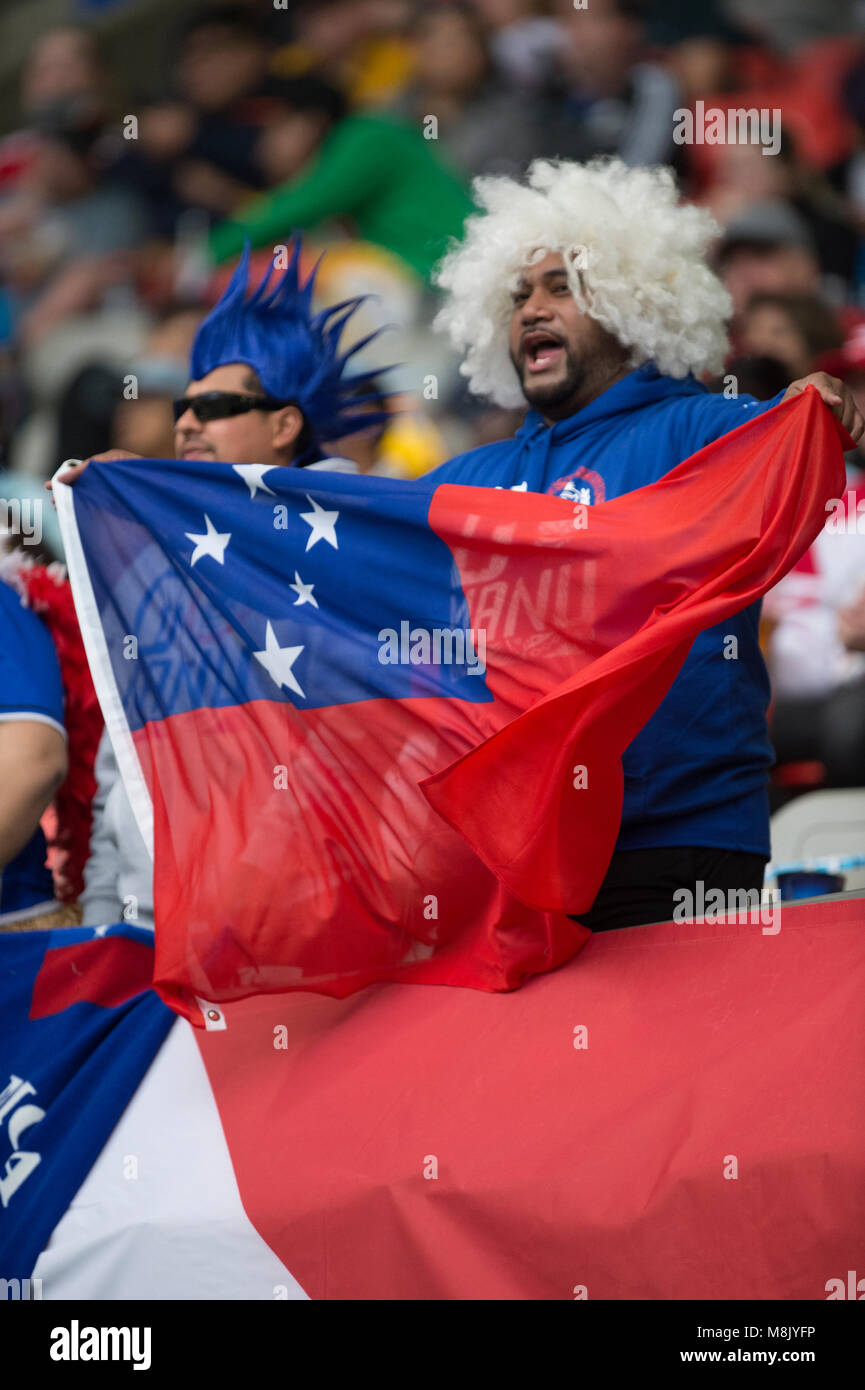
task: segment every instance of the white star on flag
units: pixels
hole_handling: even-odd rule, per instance
[[[262,481],[263,475],[274,465],[246,464],[232,465],[233,469],[248,485],[251,498],[254,498],[259,489],[271,495],[277,495]]]
[[[210,556],[220,564],[224,564],[224,552],[231,538],[231,533],[218,533],[209,517],[205,513],[206,534],[185,533],[187,539],[195,542],[195,547],[191,560],[191,565],[195,565],[200,558]]]
[[[299,595],[293,606],[297,606],[309,603],[318,608],[318,603],[313,594],[314,584],[311,583],[307,584],[303,582],[298,572],[295,570],[295,582],[288,586]]]
[[[338,549],[338,544],[335,532],[335,525],[339,515],[339,511],[327,511],[307,494],[307,499],[313,508],[313,512],[301,513],[301,517],[312,529],[307,541],[306,552],[321,539],[326,540],[334,549]]]
[[[266,626],[266,646],[264,651],[254,652],[255,657],[265,668],[278,687],[286,686],[304,698],[305,694],[292,671],[293,664],[304,649],[302,645],[281,648],[269,620]]]

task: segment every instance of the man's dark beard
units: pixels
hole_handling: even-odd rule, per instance
[[[555,411],[577,399],[587,380],[587,372],[585,366],[576,359],[568,343],[563,342],[567,369],[564,377],[552,383],[536,384],[524,375],[525,357],[518,359],[510,356],[520,379],[522,391],[529,404],[543,413],[550,414],[550,406]]]

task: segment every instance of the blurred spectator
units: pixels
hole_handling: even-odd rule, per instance
[[[751,204],[769,201],[785,201],[791,191],[788,164],[783,138],[777,155],[764,155],[760,144],[732,142],[713,147],[712,183],[695,200],[708,208],[722,224],[728,224],[747,211]]]
[[[714,182],[700,199],[728,229],[728,235],[751,219],[769,225],[768,204],[786,206],[802,220],[824,279],[824,286],[836,302],[842,300],[855,278],[858,255],[858,238],[848,205],[819,171],[808,167],[798,158],[795,143],[789,132],[785,132],[776,155],[765,155],[760,144],[732,143],[715,147]],[[780,212],[775,219],[780,224]]]
[[[584,160],[598,154],[617,154],[629,165],[669,163],[680,149],[673,143],[674,113],[683,100],[681,90],[670,71],[647,59],[645,17],[649,7],[645,0],[593,0],[585,9],[575,9],[571,0],[558,0],[558,12],[564,36],[559,65],[559,77],[548,92],[545,108],[533,128],[534,154]]]
[[[391,110],[421,128],[432,119],[440,151],[469,178],[486,173],[515,173],[527,165],[533,154],[531,97],[525,94],[515,100],[512,88],[495,75],[485,33],[476,11],[467,3],[447,3],[420,11],[411,31],[415,46],[414,79]]]
[[[269,107],[267,122],[258,137],[255,149],[256,164],[267,187],[278,186],[296,177],[308,163],[331,130],[343,120],[347,111],[345,99],[340,91],[314,74],[287,80],[274,80],[268,85]]]
[[[174,431],[173,400],[183,395],[187,385],[189,352],[203,312],[185,308],[166,311],[144,340],[137,355],[126,363],[116,360],[87,362],[71,378],[58,400],[58,449],[67,457],[86,459],[112,448],[124,449],[143,457],[166,458],[174,457]]]
[[[184,24],[180,36],[176,75],[178,89],[196,111],[222,115],[231,111],[234,104],[246,98],[266,76],[268,68],[268,48],[253,13],[241,6],[205,7]]]
[[[496,69],[508,82],[519,88],[537,89],[545,85],[563,41],[563,31],[558,21],[542,12],[547,7],[534,0],[472,0],[473,7],[490,32],[490,49]]]
[[[815,296],[798,294],[782,294],[763,292],[752,296],[742,317],[740,339],[742,351],[747,354],[769,356],[783,364],[787,372],[787,381],[805,376],[816,370],[815,359],[822,354],[841,347],[844,336],[836,315]]]
[[[774,695],[772,734],[778,765],[812,761],[824,765],[822,786],[865,786],[865,501],[862,485],[864,456],[859,450],[847,455],[848,485],[844,497],[827,504],[827,524],[807,552],[764,600],[764,617],[769,629],[767,654]],[[859,404],[865,400],[865,322],[857,322],[841,347],[820,354],[812,366],[844,379]]]
[[[154,235],[172,236],[182,213],[193,206],[220,217],[267,184],[255,158],[256,144],[271,107],[267,86],[269,50],[254,14],[235,5],[201,11],[183,26],[177,39],[172,95],[143,107],[139,115],[137,138],[124,142],[114,173],[146,201]]]
[[[98,96],[106,108],[110,105],[109,95],[110,83],[107,67],[101,53],[97,37],[92,30],[70,26],[63,26],[47,30],[34,44],[25,63],[21,79],[21,105],[24,113],[29,114],[65,98],[86,96],[92,100]]]
[[[127,381],[131,375],[137,395],[128,397],[115,396],[112,418],[110,447],[126,450],[146,458],[173,458],[175,453],[173,401],[183,395],[189,380],[189,359],[193,340],[202,317],[202,311],[182,309],[168,312],[147,336],[138,355],[128,366]],[[72,457],[85,457],[90,455],[72,453]]]
[[[817,294],[820,284],[820,269],[811,233],[803,219],[785,202],[772,200],[753,204],[727,227],[717,252],[717,262],[720,275],[733,300],[734,315],[741,315],[753,294],[760,292],[800,293]]]
[[[849,70],[862,46],[857,40],[841,38],[806,48],[791,57],[781,57],[756,44],[729,46],[715,51],[723,54],[723,61],[702,71],[683,74],[689,105],[698,102],[707,120],[720,116],[728,122],[759,118],[763,129],[759,138],[753,128],[741,142],[743,161],[756,154],[763,160],[762,170],[753,158],[750,166],[731,167],[730,158],[736,155],[734,136],[728,141],[707,129],[703,140],[697,137],[684,148],[688,191],[702,198],[711,187],[717,200],[717,184],[725,182],[726,208],[720,201],[715,208],[721,217],[731,216],[748,197],[798,196],[805,190],[816,202],[827,195],[808,174],[820,174],[825,181],[837,176],[836,168],[851,156],[856,128],[845,110],[842,95]],[[796,172],[795,187],[780,187],[772,181],[778,172],[772,167],[780,160]],[[678,71],[683,71],[677,45],[670,52],[670,64]],[[748,195],[739,185],[739,179],[758,182]],[[776,144],[779,130],[783,138],[780,153]],[[798,186],[806,182],[814,183],[810,190]]]
[[[687,105],[709,93],[720,92],[736,85],[736,62],[741,46],[749,41],[747,33],[731,22],[726,13],[722,0],[702,0],[698,6],[691,0],[657,0],[647,16],[649,41],[667,50],[668,62],[682,89],[683,104]]]
[[[267,132],[262,143],[269,172],[294,173],[274,191],[255,200],[211,233],[210,252],[217,264],[239,253],[247,236],[254,247],[282,243],[291,228],[304,229],[337,219],[348,221],[355,234],[388,250],[426,279],[450,237],[458,237],[472,205],[466,188],[438,157],[433,143],[407,124],[385,114],[359,113],[334,121],[333,90],[321,82],[294,93],[281,128]]]
[[[273,70],[279,76],[290,77],[317,73],[345,92],[350,107],[384,106],[393,102],[410,77],[413,55],[411,43],[404,32],[410,20],[413,7],[409,0],[300,0],[294,11],[295,40],[280,49],[274,57]]]
[[[763,611],[773,624],[767,653],[775,700],[772,721],[772,736],[778,763],[814,761],[824,764],[826,786],[865,786],[865,533],[857,534],[855,524],[858,499],[855,486],[840,503],[844,522],[852,515],[854,524],[841,531],[831,531],[832,516],[808,553],[768,596]]]
[[[58,449],[66,456],[83,459],[104,451],[111,446],[113,414],[122,390],[121,374],[117,366],[99,362],[89,362],[82,366],[72,377],[61,393],[57,406],[57,427]]]
[[[26,121],[31,122],[41,112],[65,100],[83,99],[105,118],[115,112],[112,85],[95,36],[91,30],[64,26],[47,30],[34,44],[27,56],[20,79],[20,109]],[[38,134],[31,124],[0,140],[0,196],[13,191],[32,166],[38,152]]]
[[[129,282],[134,263],[133,253],[143,237],[144,227],[140,206],[133,193],[107,184],[98,146],[103,128],[101,111],[85,98],[67,98],[39,114],[37,151],[19,192],[0,207],[0,264],[18,337],[25,346],[32,346],[71,316],[98,307],[109,288]]]

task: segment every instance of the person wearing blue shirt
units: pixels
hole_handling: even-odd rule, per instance
[[[39,820],[68,771],[62,685],[57,657],[50,633],[39,617],[25,607],[12,585],[0,580],[0,928],[20,923],[55,907],[52,874],[46,866],[46,842]]]
[[[723,365],[729,298],[704,258],[714,227],[706,212],[680,205],[668,170],[628,169],[617,159],[585,165],[535,162],[526,188],[504,178],[477,181],[476,200],[486,210],[468,220],[464,240],[445,257],[437,277],[447,296],[437,321],[462,353],[470,389],[508,407],[528,403],[526,420],[513,439],[479,447],[440,465],[425,480],[552,493],[590,506],[651,484],[708,444],[811,384],[857,440],[864,425],[847,387],[822,373],[801,379],[766,403],[738,394],[712,394],[696,378]],[[771,691],[758,640],[758,603],[698,636],[669,693],[624,755],[624,803],[619,839],[605,880],[590,911],[578,920],[597,930],[672,919],[682,888],[692,891],[760,889],[769,852],[768,771],[773,759],[765,718]]]

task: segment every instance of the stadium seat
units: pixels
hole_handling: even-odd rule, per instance
[[[771,819],[772,863],[777,864],[799,863],[811,859],[862,854],[865,850],[865,789],[814,791],[798,797],[778,811]],[[846,871],[846,890],[859,889],[865,887],[865,868]]]

